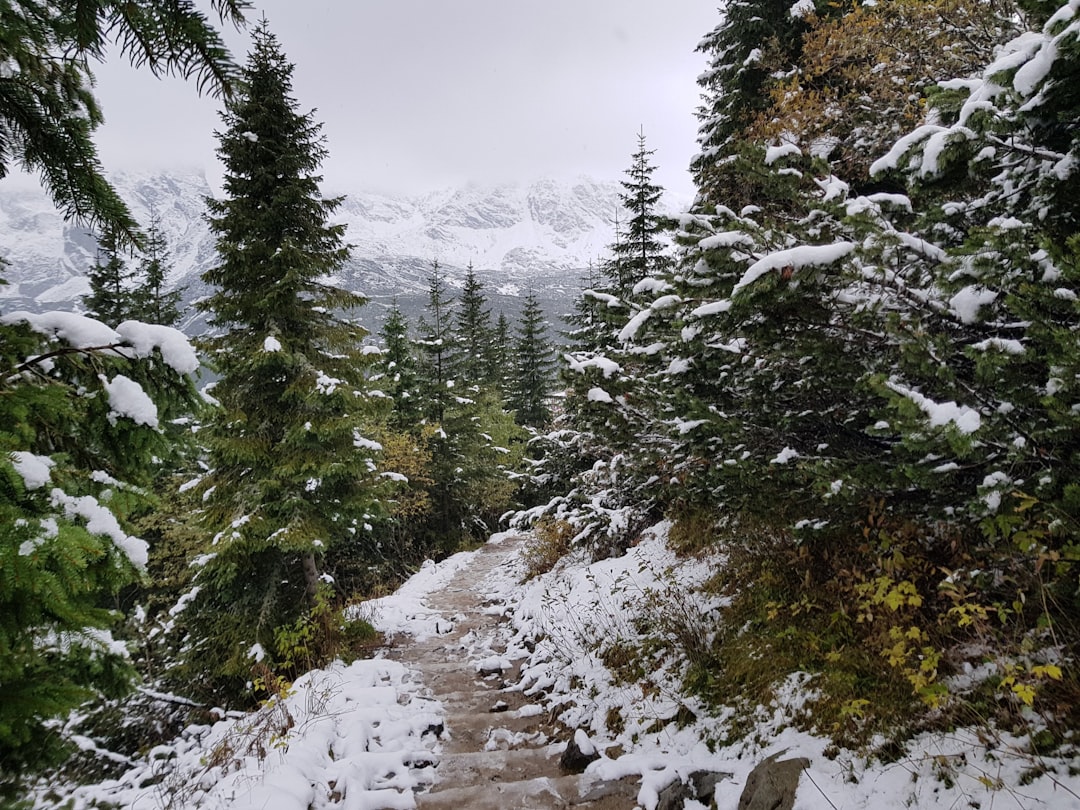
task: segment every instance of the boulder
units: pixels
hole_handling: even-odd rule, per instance
[[[777,759],[782,754],[778,753],[759,763],[749,774],[738,804],[739,810],[792,810],[801,774],[809,765],[808,758]]]

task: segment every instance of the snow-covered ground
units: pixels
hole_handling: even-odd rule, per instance
[[[443,714],[441,705],[425,697],[414,672],[393,661],[374,659],[313,671],[298,679],[281,699],[273,699],[257,712],[226,718],[212,725],[188,727],[174,742],[153,748],[120,778],[64,792],[51,785],[39,785],[35,807],[42,809],[62,806],[77,810],[94,807],[118,807],[127,810],[225,810],[318,810],[331,807],[343,810],[382,810],[414,808],[413,788],[433,781]]]
[[[605,649],[636,649],[644,634],[667,634],[687,645],[704,636],[724,605],[715,597],[704,597],[695,590],[723,561],[717,558],[678,559],[666,546],[666,525],[660,523],[622,557],[592,563],[575,553],[551,571],[523,584],[526,565],[518,553],[494,569],[481,583],[483,611],[508,619],[488,635],[469,638],[469,654],[478,670],[491,661],[522,661],[519,688],[531,715],[554,713],[584,749],[594,747],[602,755],[586,771],[598,780],[639,778],[638,806],[652,810],[663,787],[700,769],[728,774],[714,790],[717,810],[734,810],[751,769],[771,754],[810,759],[795,800],[795,810],[960,810],[964,808],[1080,810],[1080,780],[1075,763],[1025,755],[1020,741],[1001,736],[989,744],[972,729],[922,737],[912,741],[908,758],[889,764],[868,761],[849,751],[826,756],[829,740],[793,729],[789,719],[806,695],[805,677],[792,677],[774,705],[759,707],[757,733],[729,741],[725,715],[711,715],[695,700],[680,694],[677,685],[686,661],[661,650],[644,663],[629,657],[622,666],[640,665],[636,681],[610,670],[621,665]],[[312,672],[295,683],[287,697],[255,713],[188,730],[172,745],[158,747],[117,781],[83,788],[72,795],[75,810],[106,800],[124,808],[347,808],[356,810],[415,807],[412,789],[434,782],[445,709],[426,695],[417,671],[382,658]],[[429,605],[429,596],[444,588],[482,552],[467,552],[425,566],[394,594],[365,604],[360,612],[399,645],[448,632],[461,616],[443,615]],[[510,536],[497,534],[490,542],[504,544]],[[687,810],[705,807],[688,799]],[[1044,767],[1041,777],[1023,776]]]
[[[757,732],[727,746],[725,716],[710,717],[696,700],[679,695],[676,684],[684,662],[660,657],[645,664],[645,690],[637,683],[621,683],[596,655],[619,639],[631,645],[640,637],[639,629],[677,635],[684,643],[705,632],[721,603],[693,592],[723,561],[709,558],[679,560],[667,547],[665,523],[645,532],[640,543],[620,558],[589,564],[579,557],[566,559],[551,572],[524,585],[518,584],[525,566],[497,571],[489,581],[491,599],[499,599],[515,633],[510,648],[532,649],[522,669],[521,688],[550,706],[559,706],[559,718],[572,728],[582,728],[603,756],[587,770],[607,780],[636,774],[643,780],[637,801],[648,810],[655,808],[658,791],[676,778],[683,779],[698,769],[732,774],[716,788],[717,810],[736,810],[745,780],[755,765],[772,754],[810,759],[810,766],[801,779],[794,810],[929,810],[1031,808],[1080,809],[1080,779],[1074,762],[1036,758],[1022,751],[1024,743],[1004,736],[987,744],[973,729],[923,736],[911,742],[908,757],[892,764],[870,762],[846,750],[827,758],[828,739],[792,729],[789,719],[806,695],[801,676],[791,678],[775,705],[759,707]],[[689,724],[668,723],[682,707]],[[624,728],[612,732],[608,718],[617,714]],[[1048,773],[1033,779],[1023,774],[1044,766]],[[688,810],[701,806],[691,800]]]

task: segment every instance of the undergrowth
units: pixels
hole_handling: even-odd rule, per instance
[[[1080,693],[1074,661],[1078,643],[1073,564],[1030,499],[1017,493],[1010,507],[976,531],[893,521],[884,503],[871,503],[861,524],[849,530],[797,536],[762,523],[723,524],[697,515],[672,531],[675,548],[692,549],[712,543],[725,551],[726,563],[706,585],[706,591],[730,598],[709,650],[693,649],[684,685],[715,707],[736,707],[733,736],[748,735],[754,728],[754,708],[775,703],[792,673],[809,674],[800,687],[806,697],[792,719],[802,729],[829,736],[835,744],[893,761],[904,753],[903,743],[917,732],[975,726],[991,736],[1005,730],[1029,738],[1031,753],[1045,755],[1075,744]]]

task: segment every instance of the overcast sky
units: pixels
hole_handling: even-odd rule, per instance
[[[255,0],[252,21],[264,12],[294,68],[294,92],[303,112],[315,108],[331,155],[322,167],[328,192],[369,189],[418,192],[466,182],[527,181],[545,176],[620,179],[636,146],[636,131],[643,128],[658,168],[655,179],[678,196],[689,198],[692,192],[687,166],[695,148],[699,94],[695,80],[706,64],[694,47],[717,22],[716,0],[545,0],[539,3],[502,0]],[[99,96],[107,121],[96,136],[106,169],[193,166],[205,169],[213,186],[220,180],[212,131],[221,127],[216,100],[197,97],[193,83],[154,79],[145,71],[134,71],[116,56],[96,69]],[[230,31],[227,38],[239,61],[247,57],[248,36]]]

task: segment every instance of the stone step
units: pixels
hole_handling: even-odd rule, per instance
[[[628,810],[636,805],[638,787],[633,781],[604,782],[596,781],[584,776],[569,775],[553,777],[536,777],[519,780],[494,779],[482,784],[464,785],[457,783],[442,790],[437,782],[431,792],[416,794],[417,810],[535,810],[561,810],[578,806],[590,810]]]

